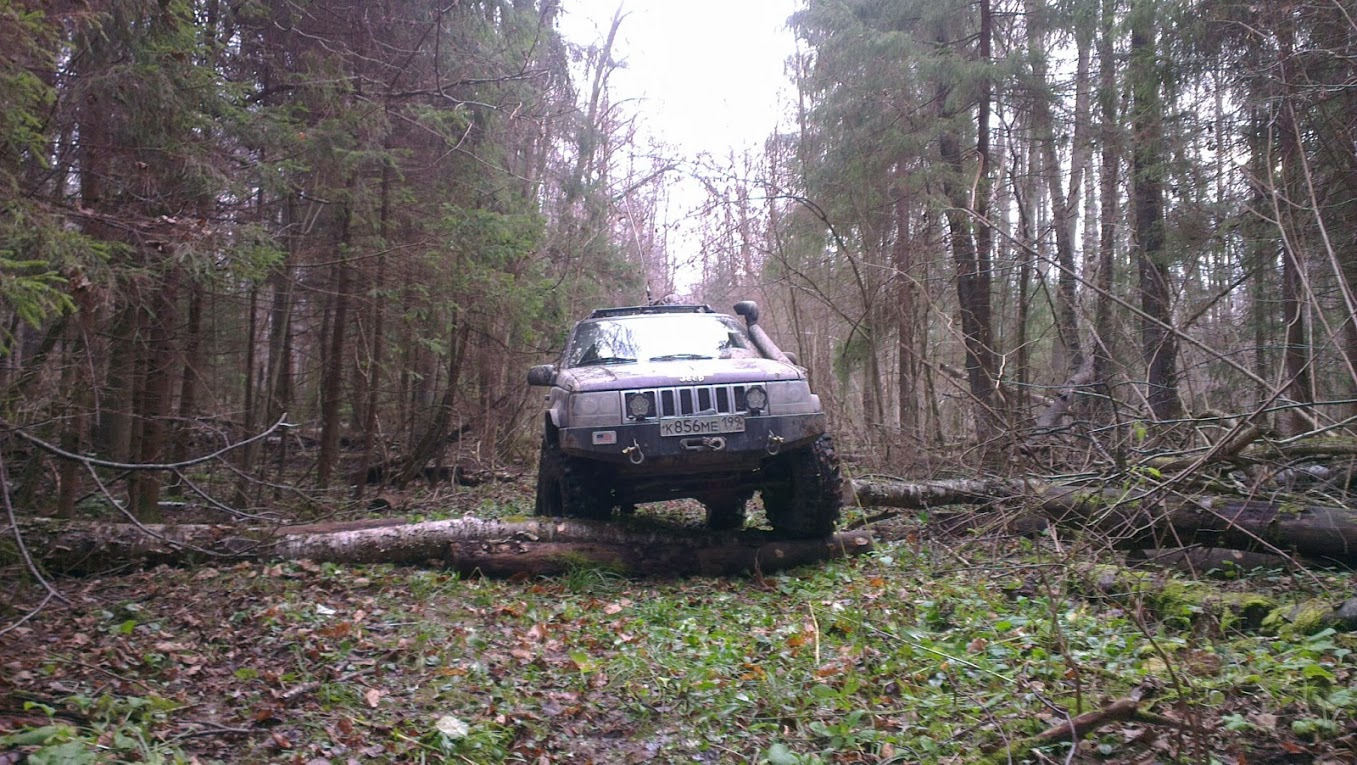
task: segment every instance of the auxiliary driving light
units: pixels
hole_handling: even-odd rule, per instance
[[[626,409],[633,419],[643,419],[654,415],[655,407],[653,398],[650,394],[642,393],[632,393],[626,395]]]
[[[761,411],[767,406],[768,398],[765,390],[761,387],[750,387],[745,394],[746,403],[750,411]]]

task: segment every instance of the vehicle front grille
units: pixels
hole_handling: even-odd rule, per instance
[[[660,419],[720,414],[747,414],[748,410],[745,397],[746,384],[733,385],[717,385],[670,387],[626,392],[648,394],[655,400],[658,415]]]

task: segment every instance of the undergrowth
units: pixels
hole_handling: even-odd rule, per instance
[[[301,563],[153,571],[62,582],[72,605],[54,606],[0,639],[6,705],[0,712],[0,752],[27,753],[28,762],[450,762],[961,763],[1006,760],[1010,747],[1068,718],[1132,695],[1171,726],[1128,719],[1103,726],[1087,735],[1069,760],[1068,744],[1012,752],[1031,762],[1350,762],[1357,714],[1352,634],[1242,625],[1216,593],[1264,593],[1282,606],[1353,592],[1349,574],[1264,572],[1222,583],[1187,583],[1164,573],[1129,579],[1135,586],[1089,586],[1107,555],[1056,551],[1024,540],[931,540],[922,527],[868,556],[757,578],[632,581],[582,563],[559,578],[524,581],[468,580],[437,570]]]

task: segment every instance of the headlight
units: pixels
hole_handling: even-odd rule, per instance
[[[629,414],[633,419],[641,419],[655,415],[655,408],[653,393],[631,393],[626,395],[626,407]]]
[[[821,411],[819,401],[810,391],[809,385],[803,380],[772,382],[768,383],[766,387],[769,403],[769,411],[778,415],[805,414],[815,414]]]
[[[599,427],[614,426],[620,424],[622,416],[619,406],[619,400],[616,392],[591,392],[587,393],[577,393],[569,397],[569,416],[568,427]]]
[[[761,411],[766,408],[768,401],[767,395],[763,388],[755,386],[747,389],[745,395],[746,403],[750,411]]]

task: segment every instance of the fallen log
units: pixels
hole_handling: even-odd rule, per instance
[[[1289,554],[1293,552],[1317,560],[1357,566],[1357,510],[1348,507],[1177,495],[1158,495],[1144,491],[1082,488],[1034,481],[947,481],[912,484],[903,482],[853,481],[852,490],[862,506],[887,506],[905,509],[924,509],[949,504],[982,504],[1023,499],[1025,507],[1039,512],[1053,523],[1098,531],[1121,546],[1131,548],[1196,546]]]
[[[867,532],[850,532],[817,539],[782,539],[758,530],[719,533],[676,528],[635,528],[611,523],[539,519],[511,522],[466,518],[415,523],[392,520],[289,527],[253,528],[229,525],[175,525],[81,524],[35,521],[22,524],[23,534],[49,570],[70,573],[91,573],[129,565],[183,564],[213,559],[244,560],[307,560],[348,564],[436,565],[466,574],[496,577],[555,575],[580,567],[600,567],[628,576],[726,576],[748,572],[765,573],[871,550],[872,542]]]
[[[1020,481],[959,479],[922,482],[859,480],[851,481],[851,491],[858,504],[865,507],[890,507],[921,510],[936,507],[961,504],[966,505],[987,504],[1029,494],[1026,484]]]

